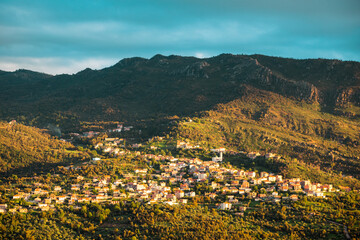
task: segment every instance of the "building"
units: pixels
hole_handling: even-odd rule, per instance
[[[228,202],[223,202],[225,203],[221,203],[218,208],[218,209],[223,210],[230,210],[232,206],[232,204]]]

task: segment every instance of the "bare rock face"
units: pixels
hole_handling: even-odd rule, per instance
[[[174,75],[183,75],[187,77],[198,77],[203,78],[203,77],[207,78],[209,77],[206,73],[205,68],[209,67],[210,65],[208,62],[204,61],[200,61],[189,65],[187,65],[181,69],[173,71],[169,74]]]
[[[336,99],[336,105],[337,105],[341,106],[351,102],[352,103],[353,103],[356,105],[360,105],[360,87],[347,87],[349,88],[340,89],[338,92]]]
[[[279,75],[274,73],[268,68],[261,65],[256,59],[250,58],[245,58],[240,61],[240,63],[233,67],[233,73],[232,78],[237,79],[247,84],[253,85],[262,89],[272,91],[289,97],[293,97],[300,100],[305,100],[311,102],[319,102],[319,91],[313,84],[303,81],[296,81],[289,79],[287,79]]]

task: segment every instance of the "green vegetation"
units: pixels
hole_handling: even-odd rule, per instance
[[[295,101],[270,92],[248,88],[247,94],[240,99],[224,104],[219,104],[214,110],[206,111],[190,122],[186,120],[180,122],[177,127],[173,129],[174,135],[180,138],[187,139],[197,142],[206,147],[214,147],[225,146],[231,149],[246,151],[274,152],[284,156],[295,158],[309,164],[320,166],[322,170],[340,172],[359,177],[360,169],[360,150],[359,146],[360,138],[360,122],[342,117],[320,112],[316,105]]]
[[[36,128],[25,126],[21,124],[0,122],[0,172],[8,174],[16,172],[26,173],[30,174],[37,171],[44,171],[52,168],[58,164],[63,164],[81,160],[83,160],[89,156],[85,153],[76,151],[69,151],[69,149],[76,149],[73,145],[67,142],[61,141],[53,137],[41,130]]]
[[[75,131],[81,127],[81,122],[107,121],[125,121],[151,120],[173,116],[191,116],[197,112],[211,109],[219,103],[228,103],[241,97],[246,91],[244,84],[260,89],[277,93],[287,97],[317,104],[320,109],[325,112],[343,114],[336,109],[342,109],[345,105],[354,106],[344,115],[354,119],[358,119],[359,95],[359,80],[360,64],[356,62],[344,62],[336,60],[315,59],[311,60],[299,60],[269,57],[257,55],[248,56],[240,55],[223,54],[209,59],[198,59],[193,57],[165,56],[157,55],[150,59],[136,58],[123,59],[113,66],[100,70],[86,69],[74,75],[63,75],[51,76],[24,70],[0,73],[0,83],[3,88],[0,97],[0,119],[9,120],[15,119],[23,123],[43,128],[50,124],[59,125],[64,132]]]
[[[111,67],[100,70],[87,69],[76,74],[51,76],[24,70],[13,72],[0,72],[0,119],[9,121],[14,119],[23,124],[0,122],[0,239],[244,239],[344,239],[344,229],[355,239],[360,239],[360,90],[360,63],[331,60],[294,60],[256,55],[250,56],[223,54],[209,59],[157,55],[150,59],[136,58],[125,59]],[[217,155],[212,148],[227,148],[222,162],[210,161]],[[266,158],[265,153],[275,153],[273,157]],[[258,153],[259,157],[250,158],[252,152]],[[47,131],[22,124],[49,129]]]

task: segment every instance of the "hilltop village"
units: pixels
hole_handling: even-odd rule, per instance
[[[240,154],[254,160],[259,157],[267,159],[281,157],[271,153],[261,154],[257,152],[239,153],[220,148],[206,150],[212,157],[207,160],[202,160],[196,157],[178,157],[149,153],[162,147],[183,150],[205,150],[198,145],[189,143],[185,141],[176,141],[173,146],[167,146],[164,141],[164,137],[157,137],[150,139],[145,144],[133,143],[125,147],[125,139],[114,137],[105,137],[102,141],[96,142],[93,147],[98,154],[87,161],[73,165],[60,167],[57,173],[47,175],[47,181],[42,177],[29,178],[24,182],[17,182],[7,186],[1,193],[2,199],[6,199],[6,203],[0,204],[0,213],[56,210],[56,205],[65,205],[80,208],[83,203],[117,204],[129,200],[136,201],[146,204],[154,204],[159,203],[173,205],[192,203],[196,202],[215,209],[224,210],[240,215],[252,210],[261,202],[276,204],[299,200],[299,198],[308,197],[326,198],[326,196],[351,190],[348,188],[336,189],[330,184],[313,183],[306,179],[295,178],[287,179],[280,175],[271,172],[239,169],[225,161],[228,156],[235,157]],[[82,174],[92,168],[118,161],[122,171],[93,176]],[[113,132],[130,131],[133,127],[118,126]],[[98,132],[86,132],[81,137],[91,138],[99,134]],[[121,159],[130,159],[130,163],[121,161]],[[71,179],[68,178],[67,172],[72,172]]]

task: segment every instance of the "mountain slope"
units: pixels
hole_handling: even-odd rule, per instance
[[[71,144],[56,139],[39,129],[22,125],[21,124],[0,122],[0,172],[4,173],[5,172],[20,170],[27,172],[35,171],[42,168],[47,164],[60,163],[68,160],[71,158],[76,158],[83,155],[76,151],[67,150],[75,147]]]
[[[216,57],[205,59],[199,59],[192,57],[168,56],[157,55],[150,59],[136,58],[123,59],[114,66],[97,71],[88,68],[74,75],[42,76],[32,76],[37,80],[29,81],[21,81],[15,73],[1,74],[0,81],[5,90],[0,96],[0,118],[9,120],[14,118],[24,120],[28,123],[43,126],[49,123],[55,123],[67,128],[76,127],[80,121],[97,120],[118,120],[122,121],[163,116],[180,115],[190,115],[198,111],[209,110],[217,104],[228,102],[241,97],[243,83],[261,89],[274,92],[293,99],[306,101],[312,103],[319,103],[323,111],[344,115],[354,118],[360,118],[360,63],[354,62],[344,62],[336,60],[298,60],[269,57],[257,55],[249,56],[224,54]],[[14,77],[17,81],[8,81]]]
[[[23,70],[11,73],[1,72],[0,82],[4,90],[0,94],[0,119],[8,120],[15,119],[30,125],[45,127],[50,123],[61,127],[66,132],[79,130],[83,121],[133,121],[148,120],[141,123],[154,123],[159,119],[164,120],[176,115],[186,117],[200,116],[199,121],[180,125],[175,130],[179,137],[190,138],[195,141],[205,141],[211,145],[222,145],[239,150],[251,150],[273,151],[286,156],[295,157],[305,162],[314,164],[330,171],[334,170],[358,176],[360,171],[359,159],[360,107],[360,63],[320,59],[297,60],[256,55],[251,56],[223,54],[212,58],[202,59],[191,57],[167,56],[157,55],[150,59],[138,58],[123,59],[113,66],[100,70],[86,69],[74,75],[62,75],[52,76]],[[146,126],[151,129],[155,126]]]
[[[319,105],[295,101],[271,92],[257,89],[249,86],[244,86],[242,97],[225,104],[219,104],[212,110],[204,112],[192,122],[182,121],[174,130],[179,137],[215,147],[226,146],[231,149],[249,151],[275,152],[284,156],[300,159],[308,163],[320,166],[324,169],[341,171],[359,177],[360,169],[360,122],[343,117],[333,115],[319,111]]]

